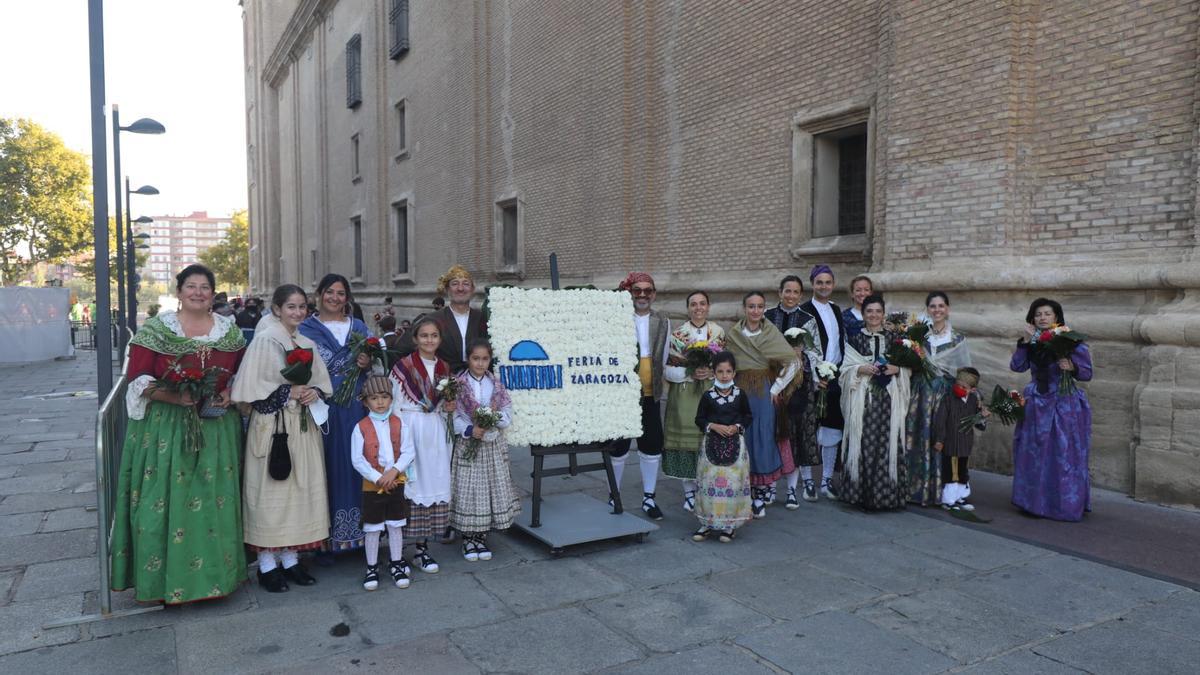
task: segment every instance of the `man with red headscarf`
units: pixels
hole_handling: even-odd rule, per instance
[[[643,487],[642,510],[653,520],[662,520],[663,514],[655,500],[655,492],[664,439],[660,404],[665,392],[662,375],[667,355],[666,343],[671,332],[667,314],[651,309],[657,291],[653,278],[645,272],[632,272],[622,281],[617,290],[627,291],[632,295],[634,310],[633,321],[639,349],[639,362],[637,370],[642,386],[641,408],[642,435],[637,440],[638,451]],[[616,481],[620,485],[625,463],[632,439],[621,439],[613,442],[611,453]]]

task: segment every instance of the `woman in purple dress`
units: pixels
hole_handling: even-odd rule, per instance
[[[1016,372],[1031,371],[1032,381],[1025,387],[1026,409],[1024,419],[1015,426],[1013,456],[1014,465],[1012,503],[1029,513],[1056,520],[1079,521],[1090,508],[1090,482],[1088,464],[1090,448],[1091,411],[1087,396],[1081,388],[1059,394],[1058,383],[1062,371],[1072,372],[1076,380],[1086,382],[1092,379],[1092,363],[1088,347],[1081,342],[1068,358],[1056,359],[1050,351],[1031,345],[1033,335],[1065,322],[1061,304],[1050,299],[1040,298],[1032,302],[1027,317],[1026,336],[1019,339],[1009,367]]]

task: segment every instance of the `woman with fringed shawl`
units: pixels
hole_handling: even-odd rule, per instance
[[[845,421],[841,447],[843,470],[838,495],[841,500],[869,511],[904,508],[908,497],[904,451],[905,422],[909,403],[911,374],[908,369],[881,363],[888,346],[898,335],[883,328],[885,306],[882,296],[872,294],[862,302],[864,323],[862,331],[847,338],[847,346],[839,375],[842,391],[841,405]]]
[[[744,436],[750,461],[751,481],[753,488],[752,511],[755,518],[765,517],[765,504],[769,489],[782,476],[795,470],[790,446],[779,443],[776,437],[776,404],[780,395],[789,387],[795,377],[803,377],[798,357],[781,332],[770,322],[765,320],[765,296],[758,292],[750,292],[743,299],[744,318],[735,323],[726,336],[726,348],[734,354],[738,365],[736,378],[738,387],[748,396],[753,419]]]
[[[259,584],[269,592],[287,592],[289,582],[305,587],[316,582],[299,562],[299,551],[320,551],[329,536],[328,498],[320,428],[328,409],[320,399],[333,389],[322,360],[314,357],[311,362],[311,376],[305,385],[290,382],[282,372],[288,365],[287,353],[296,350],[316,351],[315,345],[297,330],[306,313],[306,295],[301,287],[287,283],[274,291],[269,312],[258,324],[232,389],[233,400],[252,407],[246,441],[243,515],[245,522],[245,542],[258,557]],[[290,470],[282,480],[272,476],[269,467],[275,434],[285,431]]]
[[[942,398],[951,388],[959,368],[971,366],[971,358],[965,336],[952,328],[949,318],[950,304],[947,295],[941,291],[934,291],[927,296],[925,317],[930,329],[923,346],[936,371],[936,375],[930,378],[917,376],[913,379],[907,419],[905,444],[909,501],[924,506],[941,504],[941,461],[933,446],[931,430],[932,419]]]
[[[453,377],[448,363],[436,355],[442,338],[438,322],[429,315],[419,320],[412,328],[417,350],[396,361],[391,372],[393,383],[393,411],[412,435],[417,456],[408,473],[405,491],[411,502],[410,516],[404,530],[404,540],[414,542],[416,548],[415,563],[425,573],[437,573],[439,565],[428,552],[428,537],[442,535],[449,522],[449,504],[451,497],[452,426],[449,418],[456,408],[456,400],[444,400],[438,390],[438,383]],[[407,561],[401,560],[407,569]]]
[[[333,554],[362,548],[365,534],[361,527],[362,479],[351,463],[350,440],[354,428],[368,412],[357,396],[371,365],[369,356],[360,355],[355,363],[349,346],[351,334],[372,335],[364,322],[349,315],[347,309],[353,300],[348,280],[337,274],[326,274],[317,287],[317,314],[305,318],[298,331],[314,343],[332,381],[333,391],[325,394],[329,410],[323,439],[328,488],[331,530],[329,546]],[[352,376],[358,378],[351,400],[343,406],[328,396],[340,388],[344,379]],[[358,368],[351,376],[345,373],[354,364]]]

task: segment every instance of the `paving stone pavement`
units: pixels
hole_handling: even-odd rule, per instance
[[[1192,673],[1200,659],[1200,593],[1176,584],[911,512],[868,515],[825,501],[790,512],[776,505],[729,544],[691,542],[695,520],[681,510],[678,482],[662,479],[657,493],[668,516],[645,542],[609,541],[574,547],[556,559],[539,543],[516,532],[493,537],[494,560],[468,564],[453,546],[434,546],[443,570],[435,576],[417,572],[410,589],[363,592],[359,586],[362,562],[356,555],[338,558],[332,568],[310,566],[320,583],[281,595],[266,594],[252,581],[222,600],[53,629],[45,623],[96,612],[98,590],[93,429],[97,402],[94,395],[42,397],[47,394],[94,391],[94,361],[85,353],[76,360],[0,368],[0,653],[0,672],[108,672],[195,673],[314,671],[345,673],[407,672],[644,673],[894,672],[899,673]],[[594,474],[546,480],[547,494],[580,491],[603,499],[607,487]],[[523,448],[513,449],[515,478],[527,492],[531,462]],[[631,498],[641,489],[637,467],[629,467],[622,491]],[[136,606],[127,593],[113,595],[116,610]]]

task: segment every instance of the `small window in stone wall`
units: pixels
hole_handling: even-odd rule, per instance
[[[862,132],[839,140],[838,211],[838,234],[860,234],[866,231],[866,158],[867,148],[865,127]]]
[[[397,262],[396,275],[405,275],[410,273],[409,256],[409,224],[408,203],[406,199],[393,204],[397,247]]]
[[[514,201],[506,204],[501,205],[502,215],[502,263],[505,267],[518,265],[518,204]]]
[[[390,41],[389,55],[391,59],[398,60],[404,56],[409,49],[409,0],[391,0],[389,15]]]
[[[353,109],[358,107],[362,102],[362,43],[360,34],[356,34],[346,43],[346,84],[347,90],[346,97],[347,107]]]
[[[397,148],[397,158],[400,159],[407,151],[407,117],[406,102],[402,100],[396,103],[395,109]]]
[[[791,252],[794,259],[805,260],[833,253],[870,256],[873,172],[872,168],[873,98],[839,102],[827,107],[798,111],[792,119],[792,235]]]
[[[863,123],[813,136],[813,227],[815,236],[827,236],[861,234],[866,231],[866,207],[867,131]]]
[[[352,182],[356,182],[360,180],[361,176],[360,170],[361,164],[360,141],[360,135],[356,133],[351,138],[351,160]]]
[[[356,216],[351,218],[351,224],[353,243],[353,252],[354,256],[353,267],[353,279],[361,279],[363,276],[363,242],[362,221],[361,217]]]

